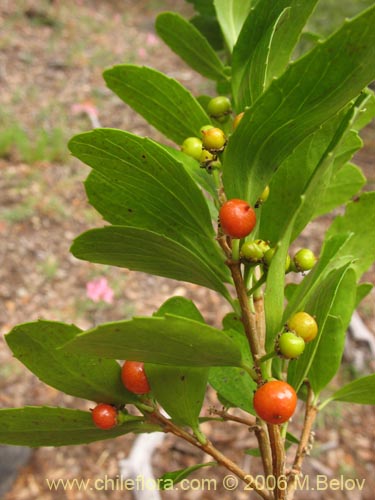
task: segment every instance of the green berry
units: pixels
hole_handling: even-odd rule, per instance
[[[318,332],[318,326],[314,318],[310,314],[301,311],[294,314],[288,321],[286,326],[290,330],[294,332],[306,342],[312,341],[316,336]]]
[[[293,260],[295,266],[297,270],[297,271],[302,272],[310,270],[313,268],[317,260],[316,256],[314,254],[310,249],[304,248],[303,248],[296,253]]]
[[[270,246],[267,241],[265,241],[261,239],[257,239],[256,241],[255,239],[255,243],[262,249],[264,255],[270,248]]]
[[[276,349],[278,353],[282,356],[287,359],[292,359],[296,358],[301,355],[305,348],[305,342],[303,338],[296,335],[294,332],[289,331],[281,334],[277,342]]]
[[[231,111],[231,103],[229,99],[225,96],[219,96],[212,98],[209,102],[207,106],[207,111],[209,115],[217,120],[222,122],[227,120]]]
[[[202,152],[202,142],[199,138],[195,137],[187,137],[189,138],[185,139],[181,147],[181,151],[182,151],[187,155],[192,157],[197,160],[201,160],[200,159]]]
[[[215,158],[215,156],[213,154],[206,150],[202,150],[201,153],[200,157],[199,159],[200,163],[205,164],[209,162],[212,162]]]
[[[226,138],[224,132],[220,129],[215,127],[210,129],[203,131],[203,136],[202,143],[204,148],[212,152],[221,151],[224,147],[226,143]]]
[[[247,260],[248,261],[253,263],[260,262],[262,259],[264,254],[262,248],[258,245],[256,241],[247,241],[242,245],[241,250],[241,256]]]

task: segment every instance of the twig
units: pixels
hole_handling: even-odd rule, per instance
[[[285,452],[284,443],[280,431],[280,426],[272,424],[267,425],[271,445],[272,455],[273,477],[275,481],[275,487],[274,491],[275,495],[275,500],[284,500],[286,492],[284,488],[280,488],[280,484],[279,479],[284,473],[285,461]]]
[[[157,411],[149,416],[150,420],[155,421],[161,425],[165,432],[169,432],[181,438],[200,449],[215,459],[217,463],[223,466],[246,483],[249,487],[255,491],[265,500],[273,500],[269,492],[261,485],[249,474],[215,448],[213,444],[208,440],[204,443],[200,443],[195,437],[187,432],[183,429],[175,425],[171,420],[166,418]]]
[[[313,405],[314,395],[310,385],[308,383],[308,394],[307,396],[305,413],[304,424],[300,440],[296,453],[295,458],[288,482],[287,493],[287,500],[292,500],[293,498],[297,483],[297,478],[301,473],[303,461],[309,451],[309,447],[312,435],[312,428],[318,411],[317,407]]]
[[[229,413],[226,411],[222,410],[218,410],[215,408],[211,408],[210,411],[213,414],[221,416],[223,420],[227,421],[231,421],[245,425],[251,428],[253,428],[256,423],[256,419],[254,418],[250,420],[242,417],[238,417]]]

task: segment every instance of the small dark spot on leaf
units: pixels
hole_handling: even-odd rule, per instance
[[[142,159],[146,160],[144,159],[146,159],[146,155],[144,154],[142,154]]]
[[[180,378],[181,381],[184,381],[185,379],[185,375],[182,375]]]
[[[128,207],[128,212],[131,213],[133,212],[133,209],[129,208]]]

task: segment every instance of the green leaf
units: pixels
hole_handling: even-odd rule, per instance
[[[346,242],[346,243],[340,250],[338,256],[352,255],[354,261],[352,265],[359,279],[364,272],[371,266],[375,259],[375,192],[362,193],[356,200],[347,205],[345,215],[336,217],[327,233],[327,237],[334,236],[346,232],[352,232],[355,236]]]
[[[74,396],[94,401],[115,404],[121,404],[135,400],[134,396],[124,388],[121,382],[121,368],[115,360],[107,360],[81,354],[66,353],[58,348],[78,335],[82,331],[75,326],[51,321],[38,321],[19,325],[12,329],[5,337],[8,345],[16,358],[20,361],[43,382],[65,393]]]
[[[161,490],[166,490],[170,489],[173,485],[177,484],[187,477],[192,473],[197,470],[204,467],[208,467],[217,465],[217,462],[206,462],[202,464],[198,464],[182,469],[165,473],[164,475],[157,479],[157,483]]]
[[[371,405],[375,405],[375,393],[374,389],[375,383],[375,373],[361,378],[354,381],[346,385],[337,391],[330,397],[328,401],[332,401],[334,400],[338,401],[351,403]],[[321,404],[326,404],[326,401]]]
[[[316,207],[316,210],[313,217],[317,217],[330,212],[335,208],[347,202],[351,198],[357,194],[366,183],[366,179],[363,174],[360,168],[351,163],[347,163],[333,176],[327,188],[324,193],[324,196]]]
[[[328,319],[340,306],[338,300],[336,303],[336,297],[341,295],[340,292],[342,286],[346,288],[348,283],[346,279],[347,273],[352,271],[348,271],[349,263],[342,268],[331,272],[321,284],[321,285],[309,299],[303,310],[315,317],[319,329],[317,337],[311,342],[307,344],[303,353],[299,358],[289,363],[288,374],[288,382],[298,391],[303,382],[309,374],[313,362],[318,349],[320,339],[323,333],[328,336],[326,325]],[[317,385],[323,382],[323,376],[317,381]],[[339,345],[337,339],[335,344]],[[337,325],[335,325],[337,333]],[[355,292],[355,285],[353,287]]]
[[[165,366],[146,363],[145,368],[150,385],[155,398],[173,420],[176,423],[180,425],[188,425],[194,430],[199,427],[198,419],[202,406],[206,390],[208,375],[208,368],[183,367]],[[188,300],[183,297],[172,297],[165,302],[154,315],[156,317],[162,317],[168,314],[173,314],[196,321],[204,324],[204,320],[200,312],[192,301]]]
[[[175,241],[163,235],[144,229],[122,226],[109,226],[104,228],[89,230],[76,238],[71,248],[71,252],[75,257],[92,262],[121,267],[156,275],[197,284],[217,291],[227,298],[230,296],[222,281],[214,269],[198,255]]]
[[[309,0],[301,2],[301,0],[264,0],[261,2],[257,2],[247,18],[233,51],[232,70],[233,75],[232,80],[233,95],[238,97],[236,104],[238,111],[244,110],[246,106],[250,106],[265,90],[274,78],[278,77],[282,74],[297,43],[306,22],[315,7],[317,0]]]
[[[177,368],[173,366],[165,366],[147,363],[145,368],[152,391],[156,399],[176,424],[189,426],[194,430],[198,428],[198,419],[202,406],[205,395],[208,376],[208,368],[184,367]]]
[[[186,318],[170,315],[163,317],[138,317],[128,321],[123,321],[104,324],[82,333],[64,347],[69,352],[101,353],[104,358],[135,360],[159,364],[177,366],[241,366],[242,359],[241,352],[236,343],[231,340],[226,333],[202,323]]]
[[[253,393],[256,389],[257,385],[246,371],[240,368],[232,367],[214,367],[210,369],[209,378],[209,383],[217,392],[220,399],[224,400],[233,407],[238,407],[250,413],[254,413],[252,401],[253,397]],[[253,364],[248,342],[240,319],[235,313],[228,313],[223,320],[223,325],[226,332],[238,346],[242,354],[244,362],[251,367]]]
[[[343,276],[335,295],[327,317],[317,339],[313,342],[315,349],[314,358],[309,371],[308,376],[313,390],[315,394],[319,394],[328,384],[332,379],[338,370],[340,366],[345,343],[346,332],[352,315],[355,308],[356,294],[356,276],[354,271],[350,267]]]
[[[301,197],[300,205],[292,215],[289,221],[289,224],[284,233],[281,240],[275,246],[276,250],[272,258],[271,263],[267,272],[266,289],[264,304],[266,319],[266,350],[269,351],[273,346],[275,337],[280,331],[283,322],[285,283],[285,268],[294,222],[299,213],[300,208],[304,200]]]
[[[196,100],[187,89],[174,79],[168,77],[162,73],[150,68],[131,65],[119,65],[105,71],[104,76],[107,86],[138,113],[144,117],[148,122],[170,139],[180,145],[188,136],[199,136],[201,126],[210,123],[210,119]]]
[[[214,4],[217,17],[229,51],[231,53],[236,42],[245,20],[250,10],[253,0],[214,0]]]
[[[90,202],[106,219],[113,224],[146,229],[163,235],[183,245],[202,258],[224,280],[229,279],[229,274],[221,251],[215,240],[215,235],[207,203],[201,191],[185,170],[182,163],[162,146],[152,140],[114,129],[97,129],[93,131],[76,136],[70,141],[69,148],[74,155],[94,169],[97,174],[87,182],[87,189]]]
[[[375,31],[370,28],[375,21],[375,5],[344,25],[342,28],[299,60],[289,65],[288,69],[276,80],[272,82],[268,89],[245,114],[236,130],[229,139],[224,155],[223,172],[223,182],[228,198],[240,198],[255,203],[263,189],[268,184],[273,173],[301,142],[320,127],[325,122],[333,117],[361,92],[364,87],[375,78]]]
[[[219,25],[215,17],[210,17],[201,15],[197,15],[190,19],[190,21],[202,34],[208,41],[214,50],[218,51],[224,49],[224,42],[222,33]]]
[[[374,284],[372,283],[365,283],[358,284],[357,288],[356,301],[355,308],[357,308],[363,299],[370,293],[374,286]]]
[[[156,425],[144,423],[141,418],[130,415],[124,416],[125,422],[109,430],[102,430],[94,426],[90,412],[72,409],[48,407],[31,407],[0,409],[0,443],[7,444],[33,447],[48,446],[58,446],[82,444],[113,438],[129,433],[155,432],[161,429]]]
[[[225,78],[224,66],[214,50],[203,35],[188,21],[178,14],[170,12],[166,12],[161,14],[157,17],[155,26],[158,34],[168,46],[188,64],[193,69],[205,77],[214,80],[219,80]]]

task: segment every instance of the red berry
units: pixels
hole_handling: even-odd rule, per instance
[[[270,381],[261,386],[255,393],[253,402],[254,408],[258,416],[266,422],[270,424],[280,424],[286,422],[293,414],[295,410],[297,402],[297,396],[295,390],[288,383],[276,380],[278,381]]]
[[[105,429],[111,429],[117,425],[117,413],[116,409],[112,406],[104,403],[99,403],[92,411],[92,418],[94,423],[98,428]]]
[[[231,199],[224,203],[220,209],[219,216],[221,227],[224,233],[233,238],[242,238],[248,236],[254,228],[256,224],[256,215],[254,210],[246,201],[239,199]]]
[[[135,394],[141,395],[150,392],[150,388],[144,368],[144,363],[136,361],[125,361],[122,367],[121,376],[122,381],[127,390]]]

